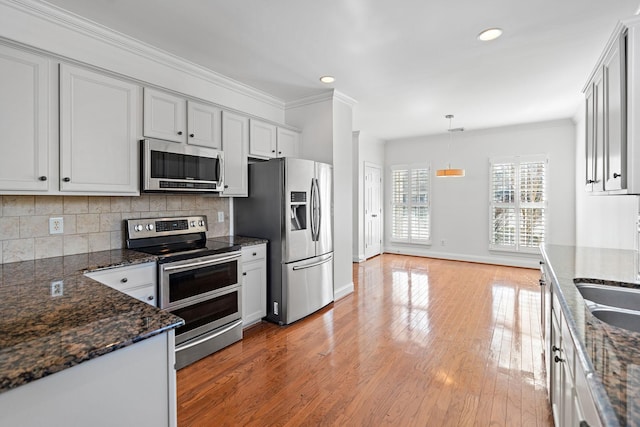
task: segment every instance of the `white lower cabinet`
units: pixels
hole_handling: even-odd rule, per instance
[[[157,270],[155,261],[145,263],[85,273],[86,276],[153,306],[157,306],[157,278]]]
[[[242,310],[243,328],[258,322],[266,315],[267,292],[266,261],[266,244],[260,244],[242,248]]]

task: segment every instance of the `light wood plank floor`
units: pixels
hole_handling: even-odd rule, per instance
[[[246,330],[244,340],[178,371],[178,426],[268,425],[289,426],[337,425],[342,426],[455,426],[542,426],[553,425],[547,401],[540,334],[538,271],[534,270],[385,254],[353,267],[356,292],[307,318],[285,328],[265,323]]]

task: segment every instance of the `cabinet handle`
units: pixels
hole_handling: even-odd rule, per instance
[[[597,182],[594,180],[587,180],[587,184],[592,184]]]
[[[560,351],[561,349],[557,347],[555,346],[556,345],[552,346],[552,352]]]
[[[557,363],[561,363],[565,361],[565,360],[557,356],[555,356],[554,361]]]
[[[229,187],[229,185],[224,185],[224,187],[225,189]]]
[[[193,132],[192,134],[189,135],[192,139],[194,136]]]
[[[245,272],[243,272],[242,275],[245,276],[248,274]]]
[[[63,180],[65,182],[70,182],[71,179],[68,177],[64,177]]]
[[[182,135],[184,133],[182,131],[178,131],[177,133],[178,135]]]
[[[614,172],[613,177],[614,179],[622,176],[621,174],[615,173]]]
[[[129,280],[125,277],[120,280],[122,284],[123,283],[127,283],[128,281]]]
[[[282,152],[280,151],[278,151],[278,154],[282,154]]]
[[[272,153],[275,153],[276,150],[271,150]]]
[[[257,256],[257,254],[258,253],[254,252],[253,251],[252,256]]]
[[[154,296],[152,295],[151,295],[147,297],[147,300],[151,301],[154,300]]]
[[[40,176],[38,179],[41,181],[47,181],[47,177],[45,176]]]

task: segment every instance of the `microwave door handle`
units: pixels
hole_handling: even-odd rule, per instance
[[[224,172],[223,164],[223,160],[222,158],[218,153],[217,158],[218,159],[217,166],[218,186],[219,187],[223,187],[223,170]]]

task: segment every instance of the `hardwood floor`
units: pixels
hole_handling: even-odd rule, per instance
[[[374,426],[380,425],[414,426],[542,426],[553,425],[547,401],[540,334],[538,271],[534,270],[385,254],[354,266],[355,293],[292,325],[284,327],[263,323],[247,330],[242,341],[178,371],[178,426],[268,425],[293,426],[305,425]]]

